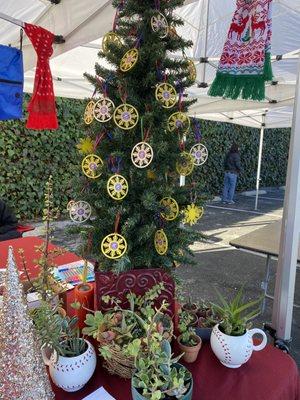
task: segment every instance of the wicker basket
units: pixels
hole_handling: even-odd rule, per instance
[[[120,376],[121,378],[130,379],[133,375],[135,369],[134,364],[134,357],[126,356],[118,349],[113,345],[108,346],[112,356],[108,359],[104,361],[103,365],[108,371],[111,374]]]

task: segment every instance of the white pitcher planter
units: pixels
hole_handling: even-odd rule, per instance
[[[86,339],[85,341],[87,345],[87,350],[82,354],[78,356],[72,357],[57,356],[57,352],[53,352],[49,359],[43,348],[42,353],[45,364],[49,366],[49,372],[54,384],[68,392],[74,392],[79,390],[87,383],[94,373],[96,366],[96,354],[93,346]]]
[[[213,352],[223,365],[229,368],[238,368],[249,360],[252,354],[253,350],[258,351],[263,350],[267,343],[267,337],[264,331],[260,329],[255,329],[247,330],[245,334],[241,336],[230,336],[225,334],[220,331],[219,324],[214,327],[212,332],[210,341]],[[262,344],[256,345],[253,344],[253,334],[259,334],[263,336]]]

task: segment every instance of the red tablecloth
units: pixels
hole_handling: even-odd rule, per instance
[[[250,361],[239,369],[232,370],[221,365],[212,352],[207,343],[201,350],[197,361],[193,364],[187,365],[194,377],[194,385],[193,400],[300,400],[300,390],[298,369],[293,359],[281,351],[269,345],[261,352],[254,352]],[[115,376],[111,376],[102,368],[100,359],[98,359],[98,365],[94,375],[87,385],[80,391],[73,393],[67,393],[53,385],[57,400],[80,400],[98,388],[102,386],[117,400],[131,400],[130,381],[121,379]],[[33,246],[42,244],[42,239],[37,237],[28,237],[0,242],[0,263],[1,267],[6,265],[8,245],[12,245],[15,251],[16,258],[19,266],[19,257],[17,253],[18,248],[23,248],[28,268],[34,275],[38,272],[35,266],[34,259],[39,258]],[[80,259],[74,254],[67,252],[63,255],[55,259],[57,266]],[[72,290],[67,295],[68,304],[72,301]],[[56,247],[51,244],[51,248]]]
[[[12,246],[14,250],[14,253],[19,270],[22,271],[20,256],[17,252],[20,248],[24,250],[24,254],[27,265],[28,271],[30,271],[32,277],[37,277],[39,270],[34,261],[39,258],[40,254],[35,247],[40,245],[45,241],[41,238],[37,237],[26,237],[10,240],[0,242],[0,268],[5,268],[6,266],[8,254],[8,247]],[[59,256],[54,259],[55,265],[62,265],[66,263],[70,263],[79,260],[78,256],[73,253],[65,252],[64,254]],[[50,244],[48,249],[52,250],[59,247],[52,244]],[[25,277],[21,274],[21,279]]]
[[[193,400],[300,400],[299,378],[297,366],[292,358],[269,344],[262,352],[254,352],[252,357],[248,363],[238,369],[229,369],[220,364],[212,352],[209,344],[205,344],[200,351],[197,361],[193,364],[186,365],[193,375],[194,383]],[[87,385],[81,390],[74,393],[68,393],[52,385],[56,395],[56,400],[80,400],[101,386],[102,386],[117,400],[131,400],[130,381],[121,379],[115,376],[111,376],[100,366],[101,362],[98,358],[98,365],[94,375]]]

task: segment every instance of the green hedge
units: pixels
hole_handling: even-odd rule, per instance
[[[202,133],[202,143],[207,147],[209,154],[208,160],[204,165],[197,167],[196,173],[197,178],[205,192],[215,195],[220,194],[223,186],[223,177],[224,171],[223,164],[225,155],[234,141],[239,145],[241,154],[242,173],[239,175],[237,190],[242,191],[255,188],[260,132],[259,130],[227,123],[219,123],[207,121],[201,121]],[[261,175],[261,187],[276,186],[281,186],[285,184],[290,134],[290,129],[266,129],[264,137],[263,153]]]
[[[75,174],[79,173],[78,166],[78,154],[75,146],[83,132],[82,119],[84,104],[80,101],[57,98],[60,129],[56,131],[34,131],[25,129],[25,121],[16,121],[0,122],[0,197],[6,200],[15,210],[20,218],[40,217],[43,205],[43,190],[48,175],[53,174],[56,201],[61,210],[65,209],[69,197],[73,197],[71,181]],[[235,141],[240,145],[243,170],[238,183],[238,190],[251,189],[255,187],[259,133],[258,129],[252,129],[229,124],[202,121],[203,144],[207,146],[209,153],[209,158],[206,164],[196,169],[196,178],[201,184],[203,191],[215,195],[219,194],[222,187],[223,177],[223,159],[232,142]],[[287,165],[288,146],[290,130],[266,130],[263,153],[262,174],[261,186],[277,186],[284,185]],[[189,136],[192,145],[192,135]]]
[[[27,218],[40,217],[43,207],[43,196],[45,183],[49,175],[53,174],[54,187],[57,204],[61,209],[65,209],[68,197],[72,195],[70,180],[78,170],[76,165],[78,156],[75,145],[82,134],[82,124],[83,106],[82,102],[58,98],[57,103],[60,129],[56,131],[37,131],[25,129],[25,121],[10,121],[0,122],[0,197],[6,200],[14,209],[20,218]]]

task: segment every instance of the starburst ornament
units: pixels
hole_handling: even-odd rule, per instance
[[[132,69],[136,64],[137,63],[139,54],[137,49],[136,48],[132,48],[125,53],[120,62],[120,69],[122,72],[126,72]]]
[[[88,154],[92,153],[94,148],[94,144],[93,140],[89,137],[85,137],[87,138],[81,138],[76,146],[80,153],[83,154]]]
[[[102,173],[103,162],[101,158],[98,156],[94,154],[88,154],[82,161],[82,170],[84,174],[88,177],[92,179],[95,179],[99,177]]]
[[[90,218],[92,210],[90,205],[88,202],[84,201],[77,201],[79,202],[74,202],[71,206],[69,210],[69,213],[71,220],[77,223],[83,223],[85,222]]]
[[[156,250],[159,255],[165,255],[168,249],[168,239],[163,229],[162,229],[155,231],[154,241],[154,245]]]
[[[106,33],[103,37],[102,42],[102,49],[105,54],[106,54],[109,52],[109,48],[110,44],[113,44],[117,46],[117,47],[121,47],[122,45],[121,39],[120,38],[116,33],[111,31],[111,32]]]
[[[154,15],[151,18],[151,27],[153,31],[153,32],[157,33],[160,38],[164,38],[168,35],[169,31],[169,26],[166,17],[161,13],[157,11],[156,11]]]
[[[207,161],[208,157],[208,151],[206,147],[202,144],[201,143],[197,143],[190,149],[190,153],[192,156],[194,160],[194,165],[199,166],[203,164]]]
[[[18,270],[15,261],[12,247],[9,247],[7,266],[4,279],[3,302],[0,311],[0,399],[7,400],[51,400],[55,398],[49,380],[42,358],[33,323],[28,314],[27,306],[24,299],[24,294],[20,283]]]
[[[171,108],[176,104],[177,100],[177,93],[175,88],[170,84],[166,83],[161,83],[163,84],[159,84],[156,88],[155,94],[156,100],[160,102],[164,108]]]
[[[199,207],[192,203],[192,204],[187,206],[187,208],[183,210],[184,217],[183,222],[187,224],[190,224],[191,226],[197,223],[197,222],[203,215],[204,211],[203,207]]]
[[[164,208],[165,209],[162,213],[161,211],[161,216],[168,221],[172,221],[172,220],[176,219],[179,213],[179,207],[177,201],[170,197],[164,197],[160,202],[160,203]]]

